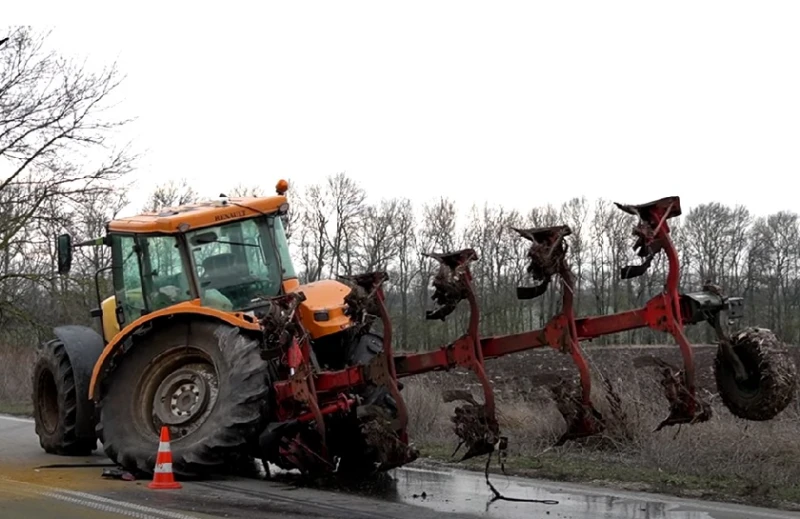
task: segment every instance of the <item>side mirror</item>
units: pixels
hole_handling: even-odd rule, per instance
[[[72,242],[71,235],[67,234],[62,234],[57,237],[57,259],[58,273],[61,275],[68,273],[71,267],[72,259]]]

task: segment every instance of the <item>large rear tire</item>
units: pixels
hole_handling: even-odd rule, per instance
[[[63,343],[56,338],[44,344],[41,348],[33,370],[32,379],[32,396],[35,431],[39,438],[40,445],[47,453],[65,456],[85,456],[90,454],[97,448],[97,439],[93,437],[87,438],[78,436],[77,393],[73,369]]]
[[[772,419],[782,412],[793,399],[796,385],[796,367],[785,345],[769,329],[750,327],[735,334],[732,338],[733,349],[741,360],[748,374],[748,378],[741,382],[736,380],[733,371],[720,348],[717,353],[714,367],[717,388],[723,403],[735,416],[752,421],[764,421]]]
[[[258,338],[244,335],[237,327],[191,319],[156,331],[133,346],[119,361],[104,387],[99,406],[100,410],[99,434],[108,457],[128,470],[152,473],[155,465],[161,424],[169,426],[174,474],[185,478],[202,477],[235,466],[249,458],[263,424],[269,381],[267,362],[261,358]]]

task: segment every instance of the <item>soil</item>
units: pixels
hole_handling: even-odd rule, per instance
[[[486,361],[487,374],[491,379],[496,392],[501,395],[506,391],[512,391],[519,397],[528,392],[541,394],[537,388],[541,384],[551,382],[544,375],[561,375],[568,378],[577,377],[577,371],[570,356],[548,348],[517,353]],[[634,359],[646,356],[653,356],[679,369],[683,367],[683,361],[678,345],[622,345],[606,346],[589,344],[581,346],[587,358],[592,372],[601,373],[610,378],[614,384],[630,384],[628,378],[633,372],[639,371],[657,381],[659,376],[655,368],[644,367],[638,368],[634,367]],[[706,390],[712,393],[717,393],[713,367],[717,349],[716,345],[694,345],[694,356],[698,391]],[[455,382],[455,371],[429,374],[435,379],[441,377],[441,382]],[[790,346],[790,355],[796,364],[800,367],[800,348]],[[474,386],[473,379],[458,377],[463,385]]]

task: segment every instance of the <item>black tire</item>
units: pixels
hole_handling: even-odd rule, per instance
[[[344,477],[362,479],[371,476],[374,472],[376,455],[360,434],[347,435],[337,472]],[[363,335],[358,340],[353,342],[348,353],[347,361],[349,365],[364,365],[369,363],[375,356],[383,351],[383,339],[381,335],[371,332]],[[372,405],[386,409],[392,418],[396,418],[398,412],[397,403],[387,388],[368,385],[360,395],[363,399],[362,405]]]
[[[736,381],[733,371],[723,355],[721,348],[717,352],[714,368],[717,388],[723,403],[733,415],[750,421],[764,421],[772,419],[782,412],[791,402],[794,396],[796,384],[796,367],[785,345],[769,329],[749,327],[732,336],[733,349],[741,360],[749,376],[747,380],[740,382]]]
[[[352,345],[347,360],[349,365],[366,365],[377,355],[383,351],[383,337],[379,334],[371,332],[365,334],[357,341]],[[397,405],[394,399],[386,388],[379,388],[372,386],[368,386],[363,395],[366,404],[373,405],[380,405],[389,409],[393,417],[396,417],[397,411]],[[398,382],[398,390],[402,389],[402,385]]]
[[[76,384],[72,367],[64,345],[60,340],[54,339],[44,344],[41,348],[33,370],[32,379],[32,396],[35,431],[39,438],[40,445],[47,453],[65,456],[85,456],[90,454],[97,448],[97,441],[95,437],[88,438],[78,437]],[[82,395],[83,399],[89,395]]]
[[[177,419],[175,414],[178,390],[182,399],[191,392],[197,398],[186,413],[193,413],[197,402],[206,402],[200,405],[197,420],[190,414],[187,423],[169,425],[174,474],[184,478],[202,477],[223,472],[249,458],[263,424],[269,391],[268,363],[261,358],[258,338],[244,335],[237,327],[200,320],[192,320],[178,323],[168,328],[156,330],[136,344],[117,362],[118,366],[108,376],[99,405],[100,415],[98,430],[107,456],[127,470],[152,474],[155,464],[161,423]],[[185,375],[193,380],[175,378],[174,386],[164,386],[171,391],[171,409],[154,402],[161,386],[169,377],[191,367],[196,370]],[[158,398],[160,404],[166,402],[166,398]]]

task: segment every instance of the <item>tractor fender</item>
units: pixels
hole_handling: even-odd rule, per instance
[[[73,373],[76,395],[76,432],[79,437],[91,438],[95,436],[94,419],[94,404],[88,397],[93,368],[104,348],[104,342],[102,338],[94,329],[79,325],[66,325],[53,328],[54,333],[64,347]]]
[[[99,399],[98,388],[103,379],[114,367],[114,359],[134,346],[134,338],[139,338],[174,319],[190,319],[195,318],[217,320],[244,329],[254,331],[260,331],[260,326],[256,318],[248,314],[237,312],[226,312],[214,308],[201,306],[199,300],[181,303],[149,313],[133,321],[126,326],[106,345],[94,366],[88,390],[88,398],[95,402]]]

